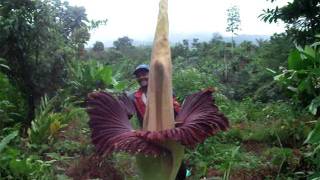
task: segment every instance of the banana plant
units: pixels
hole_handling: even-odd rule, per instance
[[[98,153],[104,156],[109,155],[113,152],[127,152],[136,156],[137,164],[140,171],[141,179],[148,180],[174,180],[176,176],[184,154],[184,147],[194,147],[199,143],[203,142],[206,138],[213,135],[221,130],[226,130],[229,126],[227,118],[223,115],[213,103],[212,95],[213,89],[207,89],[189,96],[185,100],[179,113],[175,119],[174,115],[172,97],[172,69],[171,56],[168,35],[169,31],[168,20],[168,0],[160,0],[159,15],[154,41],[150,66],[146,113],[144,117],[142,130],[135,130],[131,127],[128,116],[134,113],[134,106],[126,95],[121,96],[117,98],[106,92],[94,92],[88,95],[88,111],[90,118],[89,124],[92,132],[92,141],[96,148]]]

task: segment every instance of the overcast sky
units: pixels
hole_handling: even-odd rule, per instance
[[[285,5],[289,0],[277,0],[275,4],[265,0],[174,0],[169,0],[169,9],[170,33],[173,37],[174,34],[213,33],[217,32],[223,35],[231,35],[225,32],[227,15],[226,10],[235,4],[240,8],[241,30],[238,34],[266,35],[271,35],[276,32],[283,32],[284,28],[283,24],[268,24],[259,20],[258,17],[266,7],[275,7],[276,4],[281,5]],[[159,0],[68,0],[71,5],[84,6],[89,18],[94,20],[103,19],[108,19],[107,25],[92,31],[89,45],[96,41],[113,41],[120,37],[127,36],[135,40],[142,41],[146,41],[152,39],[155,29],[158,11],[158,6]]]

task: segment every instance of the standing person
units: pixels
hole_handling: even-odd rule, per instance
[[[129,96],[129,97],[133,102],[135,106],[136,110],[137,117],[139,122],[139,126],[142,127],[143,123],[143,120],[146,108],[147,96],[148,82],[149,66],[145,64],[142,64],[137,66],[133,74],[135,75],[136,79],[140,86],[138,90]],[[184,163],[182,162],[176,178],[176,180],[184,180],[186,177],[186,168]],[[173,97],[174,114],[176,116],[180,109],[180,104],[177,102],[175,97]]]

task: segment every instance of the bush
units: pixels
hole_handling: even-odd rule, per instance
[[[173,76],[173,81],[174,91],[178,100],[182,102],[183,100],[186,96],[201,90],[208,88],[218,87],[219,85],[212,75],[205,74],[194,68],[189,68],[191,69],[183,69],[174,71]]]

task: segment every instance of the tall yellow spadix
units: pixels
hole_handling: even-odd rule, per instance
[[[143,126],[143,130],[156,131],[174,128],[174,113],[173,109],[172,88],[172,68],[170,47],[168,37],[169,32],[168,13],[168,0],[161,0],[160,3],[158,19],[154,41],[151,60],[150,67],[149,78],[149,82],[147,96],[147,104],[146,113],[144,117]]]

